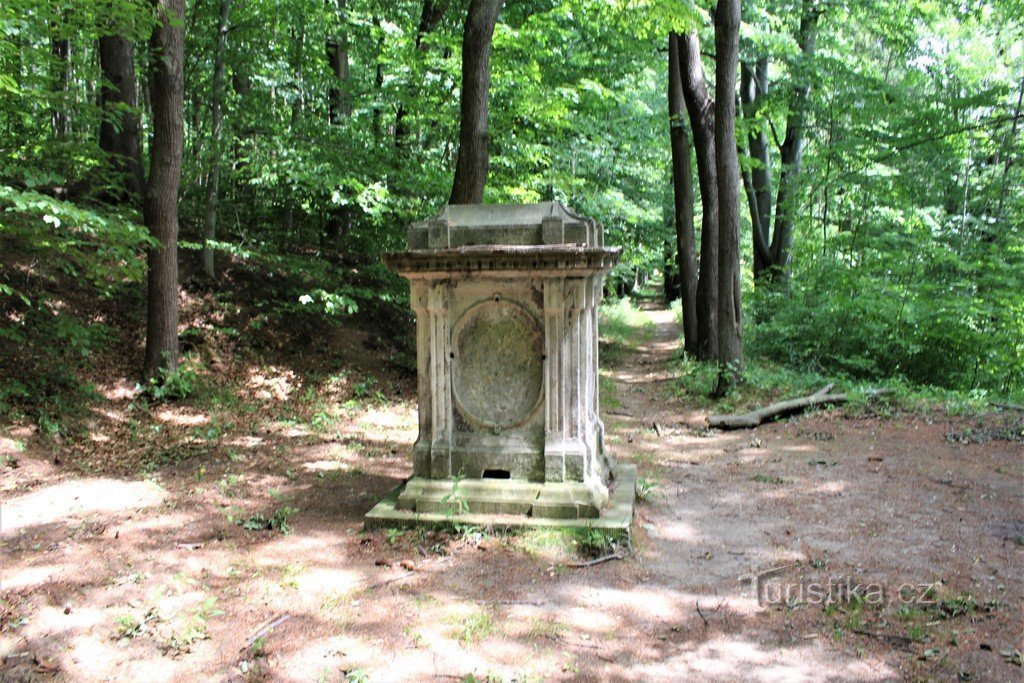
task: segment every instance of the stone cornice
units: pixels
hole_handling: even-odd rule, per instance
[[[384,264],[407,278],[430,278],[466,274],[487,277],[515,275],[558,274],[582,276],[607,272],[618,262],[622,248],[591,247],[568,245],[509,246],[487,245],[435,250],[416,250],[384,254]]]

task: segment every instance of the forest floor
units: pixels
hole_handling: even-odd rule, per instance
[[[361,367],[333,376],[345,400],[321,402],[300,416],[281,408],[303,391],[301,377],[283,366],[248,367],[239,380],[250,393],[197,406],[161,404],[140,408],[127,382],[100,384],[107,397],[85,442],[69,444],[44,439],[23,425],[0,426],[2,566],[0,570],[0,680],[218,680],[527,681],[1020,679],[1024,643],[1024,456],[1020,415],[952,417],[936,412],[825,411],[740,432],[706,430],[706,410],[678,391],[678,328],[668,310],[652,308],[643,312],[650,322],[631,344],[604,347],[607,441],[616,459],[638,464],[642,495],[626,557],[578,568],[570,566],[588,544],[601,556],[603,539],[538,532],[503,534],[467,527],[456,533],[362,530],[362,514],[408,474],[416,420],[411,381],[381,378],[385,361],[353,343]],[[743,578],[772,570],[761,582]]]

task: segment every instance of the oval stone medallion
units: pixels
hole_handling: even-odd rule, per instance
[[[523,307],[512,303],[498,301],[480,304],[467,311],[456,326],[454,343],[456,355],[453,371],[455,401],[462,414],[471,421],[488,428],[510,428],[522,424],[534,413],[541,399],[543,378],[543,348],[542,335],[535,320]]]

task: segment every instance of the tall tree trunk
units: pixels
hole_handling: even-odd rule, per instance
[[[788,279],[788,269],[791,258],[794,224],[794,194],[801,169],[806,132],[806,112],[810,85],[805,74],[800,72],[806,69],[806,64],[802,64],[794,78],[793,101],[787,118],[785,139],[780,149],[780,171],[774,231],[772,236],[771,249],[772,260],[770,273],[771,279],[775,284],[785,284]],[[801,51],[801,58],[805,61],[814,54],[818,23],[821,12],[815,5],[815,0],[804,0],[797,40]]]
[[[445,14],[447,4],[445,0],[436,3],[432,0],[424,0],[415,40],[415,47],[418,53],[424,49],[423,38],[434,30]],[[405,102],[400,101],[397,109],[395,131],[395,147],[400,147],[404,139],[409,133],[405,120],[407,113]],[[407,99],[413,99],[418,89],[415,80],[409,87],[407,94]]]
[[[739,169],[735,135],[736,104],[735,98],[740,18],[740,0],[719,0],[715,12],[716,77],[715,128],[716,162],[719,205],[719,298],[718,302],[719,362],[718,384],[715,390],[715,395],[722,396],[742,377],[743,361],[742,324],[739,255]]]
[[[292,33],[292,51],[291,64],[296,91],[292,107],[291,128],[292,132],[297,132],[302,116],[305,95],[304,84],[305,42],[305,15],[300,12],[296,18],[297,24]]]
[[[672,180],[674,200],[674,218],[676,237],[676,258],[680,284],[685,354],[692,357],[698,357],[697,285],[698,281],[693,208],[694,198],[690,152],[691,144],[686,130],[684,97],[683,93],[679,46],[680,36],[672,32],[669,37],[668,100],[672,165]]]
[[[708,92],[701,59],[699,40],[694,31],[681,37],[678,44],[679,49],[683,92],[692,130],[702,207],[701,241],[696,301],[697,333],[698,337],[697,358],[701,360],[716,360],[718,356],[718,269],[719,250],[718,223],[719,207],[715,145],[715,104]]]
[[[333,78],[328,98],[328,120],[331,125],[337,125],[343,117],[351,117],[351,105],[349,97],[349,42],[347,25],[346,0],[337,0],[337,5],[339,20],[343,27],[339,36],[329,35],[326,42],[326,50],[329,64]],[[333,0],[327,0],[328,4]]]
[[[226,48],[232,0],[219,0],[218,32],[214,50],[214,69],[211,98],[211,167],[209,172],[204,220],[205,232],[202,260],[204,274],[211,279],[215,278],[215,260],[212,242],[216,240],[218,215],[219,193],[222,163],[222,150],[221,143],[223,122],[222,105],[225,75],[225,62],[224,55]]]
[[[343,119],[351,118],[349,40],[347,23],[346,0],[337,0],[338,20],[342,25],[342,32],[337,36],[329,36],[327,40],[327,56],[334,80],[329,92],[328,105],[330,125],[339,125]],[[333,208],[325,213],[323,230],[321,236],[320,253],[329,260],[337,259],[341,238],[348,233],[351,226],[351,213],[349,205],[341,205]]]
[[[374,104],[372,112],[372,129],[375,141],[381,137],[383,112],[381,103],[384,99],[383,87],[384,81],[384,73],[383,62],[385,46],[385,34],[382,27],[380,16],[376,15],[373,18],[374,29],[377,37],[374,84],[375,88]]]
[[[152,82],[153,135],[150,156],[150,171],[143,207],[145,223],[157,243],[148,253],[147,328],[144,368],[143,373],[147,379],[156,377],[162,369],[175,370],[179,360],[178,323],[179,319],[177,249],[178,219],[178,202],[183,146],[183,77],[185,0],[153,0],[158,15],[150,43],[154,56]]]
[[[122,201],[129,197],[141,195],[144,182],[141,164],[139,119],[135,110],[137,106],[137,90],[132,43],[124,36],[108,35],[99,38],[99,58],[103,81],[100,92],[100,99],[103,115],[99,133],[100,148],[111,156],[112,167],[123,183],[123,190],[113,192],[116,199]]]
[[[772,214],[772,186],[770,149],[766,130],[762,122],[748,124],[748,137],[749,155],[755,163],[751,171],[744,174],[743,180],[751,219],[754,250],[753,269],[755,278],[760,278],[773,265],[769,249]],[[740,88],[743,116],[750,121],[757,119],[767,97],[769,86],[767,57],[761,57],[753,66],[747,63],[741,64],[741,84]]]
[[[65,37],[53,37],[51,41],[51,53],[54,59],[53,70],[53,88],[57,98],[54,104],[51,114],[52,131],[55,138],[62,141],[67,139],[70,128],[70,118],[68,112],[68,96],[71,78],[70,67],[70,40]]]
[[[477,204],[482,202],[489,164],[488,149],[488,103],[490,79],[490,59],[494,29],[504,0],[471,0],[464,29],[462,52],[462,80],[460,118],[460,142],[452,190],[449,204]]]

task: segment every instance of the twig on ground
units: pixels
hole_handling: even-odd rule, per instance
[[[251,647],[256,640],[265,635],[275,628],[291,618],[291,615],[285,614],[274,618],[257,629],[251,637],[246,641],[246,645],[242,648],[243,650]]]
[[[376,588],[382,587],[391,583],[405,579],[415,574],[415,571],[408,571],[393,577],[375,582],[370,584],[365,587],[365,590],[370,590]]]
[[[576,568],[584,568],[610,561],[623,559],[625,555],[621,553],[612,553],[607,555],[583,562],[574,562],[566,563],[565,567]]]
[[[851,629],[853,633],[877,639],[886,640],[909,647],[913,641],[908,637],[892,634],[870,631],[862,629]]]
[[[709,627],[709,623],[702,611],[699,604],[699,599],[696,603],[696,609],[698,614],[704,622],[705,627]]]

